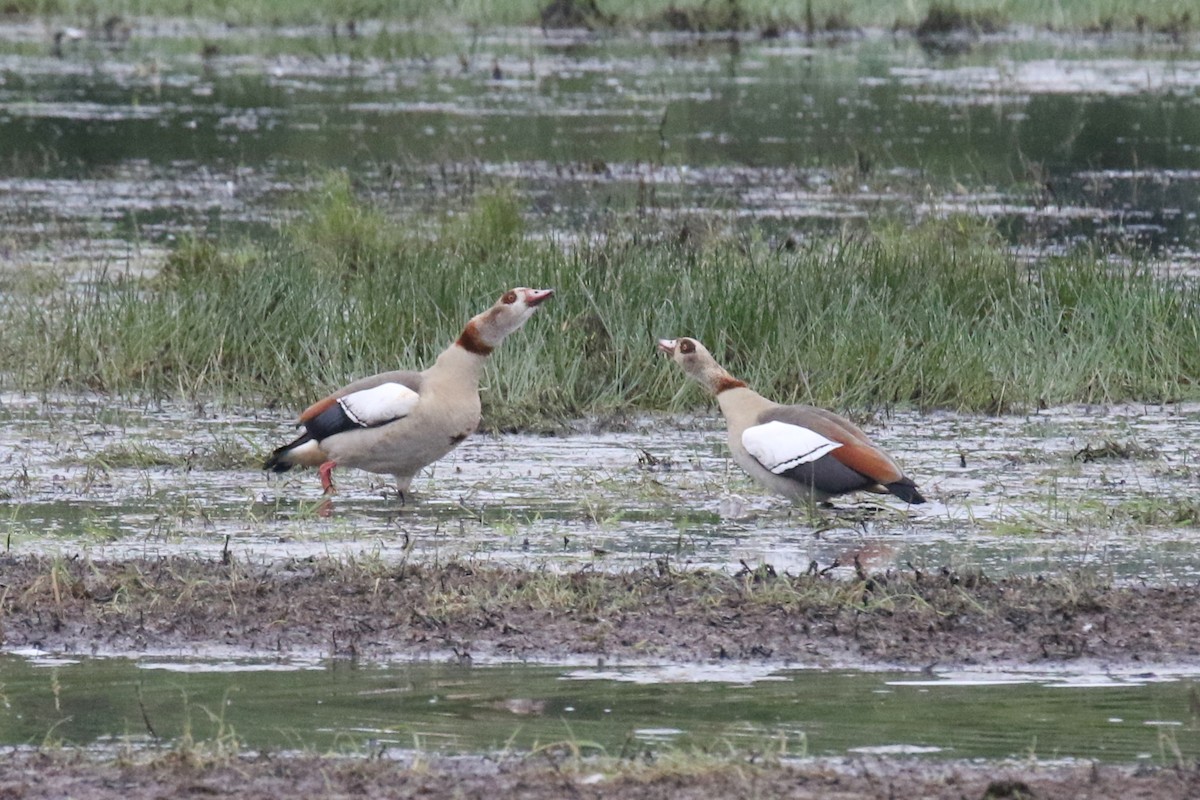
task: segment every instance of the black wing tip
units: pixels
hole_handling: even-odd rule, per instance
[[[913,482],[909,479],[903,479],[903,480],[890,483],[884,485],[889,492],[901,499],[910,504],[923,504],[927,501],[919,491]]]
[[[278,458],[274,454],[264,462],[262,469],[271,471],[277,473],[283,473],[288,471],[294,466]]]
[[[297,438],[289,443],[275,449],[263,464],[263,469],[279,473],[287,472],[296,465],[287,459],[288,453],[296,447],[303,444],[312,438],[309,433],[305,432]]]
[[[276,473],[282,473],[291,469],[294,465],[286,461],[283,457],[289,446],[285,446],[277,449],[271,454],[263,464],[262,469],[266,470],[270,470]]]

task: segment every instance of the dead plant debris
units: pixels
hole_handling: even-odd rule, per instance
[[[78,558],[24,557],[0,560],[0,640],[7,647],[36,647],[59,652],[130,652],[164,648],[202,652],[206,646],[237,647],[252,655],[326,655],[342,658],[427,657],[450,653],[545,659],[586,656],[692,662],[728,659],[813,664],[973,665],[1058,662],[1087,658],[1123,663],[1194,660],[1200,652],[1200,586],[1112,586],[1088,574],[992,579],[978,573],[904,571],[869,574],[860,567],[856,580],[836,579],[819,569],[793,576],[762,565],[733,574],[705,570],[685,571],[661,563],[634,571],[561,573],[459,561],[434,566],[323,558],[257,564],[178,557],[101,562]]]
[[[1094,448],[1090,443],[1074,454],[1073,459],[1084,463],[1088,463],[1101,460],[1142,460],[1157,457],[1157,452],[1153,449],[1142,446],[1133,441],[1123,442],[1112,440],[1107,440]]]
[[[991,763],[869,757],[818,760],[793,764],[728,756],[722,759],[698,753],[692,757],[582,758],[544,753],[532,756],[375,758],[245,755],[199,763],[174,753],[103,761],[75,750],[0,754],[0,798],[73,798],[77,800],[146,800],[167,797],[236,797],[246,800],[286,797],[325,798],[373,797],[386,798],[456,797],[471,800],[500,797],[647,800],[747,797],[810,800],[833,797],[855,800],[902,797],[941,800],[969,798],[1041,798],[1078,797],[1093,800],[1179,800],[1200,795],[1200,773],[1196,768],[1128,767],[1087,764]]]

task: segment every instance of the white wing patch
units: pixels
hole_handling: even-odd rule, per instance
[[[364,427],[373,427],[408,415],[417,405],[419,398],[418,394],[402,384],[391,382],[367,389],[357,391],[338,399],[338,403],[350,421]]]
[[[778,421],[770,422],[748,428],[742,434],[742,444],[753,457],[774,474],[781,474],[801,464],[813,462],[843,445],[807,428]]]

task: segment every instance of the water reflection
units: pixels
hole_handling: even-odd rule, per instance
[[[881,213],[964,213],[996,217],[1019,242],[1060,245],[1099,233],[1173,255],[1195,253],[1200,230],[1194,210],[1200,189],[1200,62],[1171,45],[1121,37],[1084,40],[1040,35],[995,42],[956,57],[929,57],[913,42],[876,33],[833,47],[811,47],[791,38],[697,47],[690,37],[556,39],[520,29],[473,36],[471,56],[463,61],[460,36],[376,31],[375,45],[335,51],[324,30],[219,30],[181,22],[139,30],[138,47],[122,53],[59,59],[32,55],[23,40],[0,41],[0,178],[10,182],[0,213],[18,231],[48,218],[70,225],[97,223],[123,237],[164,240],[177,230],[250,224],[275,214],[280,191],[308,181],[314,167],[348,167],[380,200],[413,211],[490,175],[513,176],[549,229],[595,224],[613,212],[645,207],[663,214],[707,214],[790,233]],[[38,190],[43,181],[81,182],[90,202],[78,204]],[[163,184],[128,203],[129,186],[147,172]],[[197,39],[221,42],[219,55],[199,58]]]
[[[962,758],[1027,756],[1125,761],[1160,757],[1160,730],[1167,725],[1183,759],[1200,754],[1200,738],[1186,706],[1191,677],[1135,675],[1080,676],[1024,674],[939,676],[937,680],[917,680],[910,674],[720,666],[603,668],[509,665],[463,667],[437,664],[356,665],[340,662],[222,661],[152,657],[137,659],[57,658],[35,653],[0,655],[6,702],[0,706],[0,745],[37,744],[47,739],[80,745],[113,742],[136,746],[169,745],[186,731],[199,741],[221,738],[247,748],[363,751],[395,748],[443,752],[520,751],[562,740],[616,755],[636,743],[655,746],[763,748],[783,756],[839,755],[850,752],[925,754]]]

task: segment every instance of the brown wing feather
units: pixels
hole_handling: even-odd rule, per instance
[[[903,474],[896,462],[876,446],[864,432],[848,420],[830,411],[806,405],[791,405],[773,408],[763,413],[759,419],[760,423],[775,420],[808,428],[834,441],[840,442],[844,445],[828,455],[844,465],[881,484],[886,484],[902,479]]]
[[[893,460],[879,449],[856,442],[844,442],[844,446],[833,451],[829,455],[848,467],[873,480],[880,484],[887,484],[903,479],[903,474]]]
[[[335,403],[339,395],[330,395],[310,405],[298,418],[298,423],[304,423],[309,421],[327,409]]]

